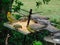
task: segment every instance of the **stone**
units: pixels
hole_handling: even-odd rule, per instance
[[[51,25],[49,25],[44,29],[47,30],[52,33],[54,33],[60,30],[55,27]]]
[[[38,31],[43,29],[44,25],[38,24],[33,24],[28,26],[30,27],[30,28],[35,31]]]
[[[42,19],[48,20],[49,18],[50,17],[46,17],[38,14],[32,14],[31,17],[33,19],[37,19],[35,18]]]
[[[44,19],[39,20],[38,18],[38,23],[46,25],[50,25],[52,23],[48,20],[44,20]]]
[[[60,36],[60,32],[56,33],[55,32],[54,36]]]
[[[21,17],[20,19],[19,17],[19,21],[25,21],[29,18],[25,17]]]

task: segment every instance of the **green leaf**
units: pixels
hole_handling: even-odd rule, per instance
[[[33,45],[41,45],[43,44],[39,41],[35,41],[34,40]]]

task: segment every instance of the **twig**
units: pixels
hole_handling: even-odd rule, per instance
[[[7,36],[5,40],[5,45],[8,45],[8,39],[10,36],[8,33]]]

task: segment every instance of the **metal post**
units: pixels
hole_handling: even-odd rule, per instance
[[[27,27],[28,27],[30,22],[32,11],[32,10],[31,8],[29,14],[28,18]]]

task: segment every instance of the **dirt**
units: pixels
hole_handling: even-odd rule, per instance
[[[27,30],[27,21],[24,22],[20,21],[20,25],[22,25],[21,31],[22,30]],[[30,24],[29,25],[35,24],[35,22],[31,20],[30,19]]]
[[[23,33],[26,34],[30,33],[30,32],[27,28],[27,20],[25,21],[20,21],[16,22],[11,25],[10,23],[11,28],[12,27],[15,25],[21,25],[22,27],[23,28],[18,28],[18,31]],[[30,20],[30,24],[29,25],[35,24],[36,23],[32,20]]]

